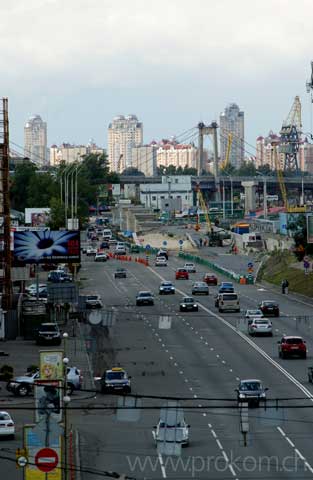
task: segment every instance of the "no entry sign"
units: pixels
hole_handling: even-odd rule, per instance
[[[47,473],[51,471],[57,467],[59,459],[58,460],[58,455],[56,451],[50,448],[44,448],[40,450],[36,453],[35,460],[35,465],[36,465],[38,469],[45,473]]]

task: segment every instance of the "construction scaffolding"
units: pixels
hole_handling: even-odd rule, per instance
[[[11,265],[10,232],[10,212],[9,189],[9,131],[8,108],[8,98],[2,98],[0,109],[0,290],[2,293],[2,301],[1,306],[5,311],[10,310],[12,301]]]

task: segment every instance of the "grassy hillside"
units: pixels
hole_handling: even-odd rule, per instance
[[[306,276],[303,269],[293,267],[296,261],[295,256],[288,252],[284,251],[285,252],[276,252],[270,255],[270,256],[263,266],[260,273],[260,278],[266,281],[274,284],[280,286],[283,279],[287,279],[289,282],[289,290],[309,296],[313,298],[313,275],[312,270]]]

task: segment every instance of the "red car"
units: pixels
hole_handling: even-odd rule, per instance
[[[299,356],[302,358],[306,358],[307,354],[307,350],[305,341],[301,337],[297,336],[284,336],[278,343],[278,349],[279,357],[286,358],[292,356]]]
[[[213,274],[206,273],[203,278],[203,281],[209,285],[216,285],[218,284],[218,280],[216,276]]]
[[[176,272],[175,276],[176,280],[180,279],[184,279],[188,280],[189,279],[189,275],[188,271],[184,268],[180,268],[176,270]]]

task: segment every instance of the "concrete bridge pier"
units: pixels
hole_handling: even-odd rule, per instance
[[[245,200],[245,214],[249,213],[250,210],[255,210],[256,206],[256,187],[258,183],[254,181],[242,181],[241,184],[244,188]]]

